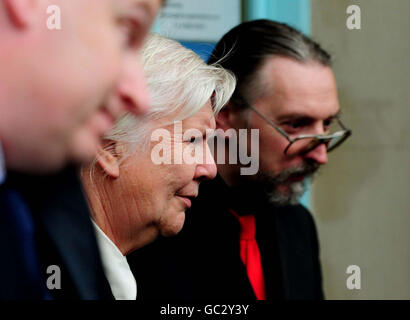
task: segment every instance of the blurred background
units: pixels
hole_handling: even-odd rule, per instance
[[[302,203],[312,211],[318,228],[320,242],[325,294],[327,299],[410,299],[410,89],[407,78],[410,74],[410,0],[404,0],[241,0],[168,0],[155,24],[154,31],[179,41],[199,54],[206,60],[216,43],[224,33],[242,21],[264,18],[285,22],[311,36],[334,56],[334,71],[338,84],[343,119],[354,135],[340,148],[329,154],[329,163],[324,167],[302,199]],[[357,265],[361,271],[361,289],[348,290],[346,283],[349,276],[346,272],[350,265]],[[351,30],[345,25],[351,13],[346,12],[350,5],[360,6],[361,28]]]

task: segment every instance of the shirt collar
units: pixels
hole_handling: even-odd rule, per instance
[[[6,171],[4,155],[1,142],[0,140],[0,185],[5,182],[6,176]]]
[[[102,260],[104,271],[111,288],[113,294],[116,300],[135,300],[137,296],[137,285],[126,258],[120,251],[116,245],[112,242],[93,220],[92,221],[96,232],[96,236]]]

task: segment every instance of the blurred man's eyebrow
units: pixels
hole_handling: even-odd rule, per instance
[[[140,2],[133,3],[133,5],[132,9],[137,9],[142,8],[145,12],[148,18],[149,17],[151,19],[155,19],[156,15],[154,11],[154,9],[148,2],[144,1],[140,1]],[[163,4],[165,0],[161,0]]]
[[[151,15],[152,18],[154,18],[156,17],[156,13],[155,16],[151,6],[146,2],[144,1],[145,2],[140,2],[139,5],[143,5],[144,8],[149,15]],[[162,8],[166,5],[167,1],[168,0],[161,0],[160,9]],[[137,5],[138,7],[138,4]]]
[[[160,0],[160,9],[165,6],[166,6],[166,5],[168,1],[169,0]]]

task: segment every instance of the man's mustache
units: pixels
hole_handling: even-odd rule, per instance
[[[287,169],[283,171],[275,177],[276,182],[279,183],[283,183],[292,178],[301,177],[299,176],[309,177],[313,176],[318,170],[320,168],[320,164],[316,162],[304,162],[302,165]]]

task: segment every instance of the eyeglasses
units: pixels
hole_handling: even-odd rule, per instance
[[[321,144],[325,145],[327,149],[327,153],[331,151],[342,144],[352,133],[351,129],[346,128],[338,116],[335,116],[335,119],[342,129],[331,134],[313,135],[300,135],[292,139],[285,131],[275,124],[254,107],[248,103],[247,104],[250,108],[270,125],[279,133],[287,139],[289,143],[284,152],[285,155],[293,155],[304,154],[314,149]]]

